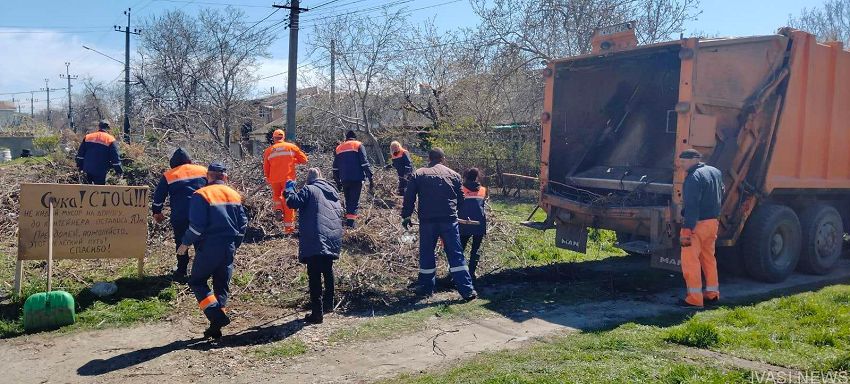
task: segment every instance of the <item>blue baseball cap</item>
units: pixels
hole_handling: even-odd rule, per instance
[[[223,163],[216,161],[209,163],[208,169],[209,171],[225,173],[227,170],[226,166]]]

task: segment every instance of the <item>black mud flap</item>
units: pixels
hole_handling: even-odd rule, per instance
[[[581,253],[586,253],[587,248],[588,232],[586,227],[583,227],[571,225],[558,225],[556,229],[556,245],[557,247],[566,249]]]
[[[671,249],[655,250],[651,256],[651,267],[654,268],[668,270],[674,272],[681,273],[680,247],[677,246]]]

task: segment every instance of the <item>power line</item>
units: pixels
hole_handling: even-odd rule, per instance
[[[314,10],[323,6],[334,3],[341,0],[331,0],[324,3],[322,3],[311,8],[312,9]]]
[[[203,5],[226,6],[240,7],[257,8],[268,8],[268,6],[255,5],[243,4],[227,3],[215,2],[199,1],[185,0],[153,0],[155,1],[177,3],[185,3],[186,5],[195,4]]]
[[[310,21],[317,21],[326,19],[330,19],[343,16],[361,13],[369,13],[379,11],[390,5],[379,7],[367,8],[359,11],[355,11],[327,16],[320,18],[311,19]],[[463,1],[464,0],[451,0],[445,2],[417,8],[406,10],[402,10],[397,14],[404,15],[426,9],[433,8]],[[320,24],[318,23],[314,23],[304,27],[314,27]],[[355,19],[354,21],[366,19],[366,16]],[[402,1],[395,5],[405,3],[412,0],[405,0],[407,1]],[[379,18],[384,16],[376,16]]]
[[[313,22],[323,20],[354,14],[369,12],[373,11],[386,9],[414,1],[415,0],[397,0],[386,4],[363,8],[358,10],[339,14],[318,17],[316,18],[305,18],[305,21]]]

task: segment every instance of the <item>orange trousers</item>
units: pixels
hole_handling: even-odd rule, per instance
[[[719,287],[715,249],[715,243],[718,237],[719,221],[715,219],[698,221],[692,233],[692,245],[681,249],[681,265],[684,278],[687,288],[687,293],[685,301],[692,305],[699,306],[704,306],[704,299],[719,299]],[[702,275],[705,275],[705,286],[703,289]]]
[[[272,197],[274,204],[274,210],[282,211],[284,232],[286,233],[290,233],[294,232],[295,226],[295,210],[292,209],[286,206],[285,200],[283,197],[283,193],[285,186],[285,182],[279,182],[275,183],[271,183],[270,186],[272,190]]]

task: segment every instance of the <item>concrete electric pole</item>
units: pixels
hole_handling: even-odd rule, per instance
[[[289,44],[288,75],[287,98],[287,111],[286,140],[291,141],[295,140],[296,122],[297,70],[298,39],[299,19],[300,13],[308,11],[309,9],[300,7],[300,0],[291,0],[289,5],[273,5],[274,8],[284,8],[290,10],[290,16],[289,31],[290,29]]]
[[[50,96],[49,79],[47,78],[44,79],[45,83],[45,87],[41,89],[46,92],[47,113],[46,111],[48,126],[51,121],[50,99]]]
[[[131,10],[129,7],[124,13],[127,17],[127,23],[126,27],[114,26],[114,31],[125,33],[125,50],[124,73],[125,77],[124,114],[123,130],[125,142],[130,143],[130,118],[131,104],[129,88],[130,84],[130,69],[129,65],[130,61],[129,57],[130,53],[130,34],[139,35],[141,31],[140,29],[135,29],[131,31],[130,24],[130,16]]]
[[[76,75],[70,75],[69,68],[71,62],[66,62],[66,74],[59,74],[60,78],[67,79],[68,103],[68,118],[70,129],[75,133],[77,133],[73,118],[72,107],[72,97],[71,99],[72,89],[71,80],[75,80],[79,77]]]

